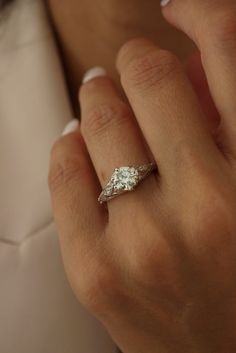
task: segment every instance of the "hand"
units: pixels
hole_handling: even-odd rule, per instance
[[[186,74],[176,57],[172,53],[159,49],[146,39],[133,40],[124,45],[118,55],[117,64],[123,87],[131,106],[122,101],[112,81],[107,77],[96,78],[80,87],[80,101],[82,116],[81,129],[62,137],[53,147],[49,180],[55,217],[65,266],[70,283],[77,297],[105,326],[124,353],[230,353],[236,351],[236,122],[236,66],[236,5],[234,0],[173,0],[164,10],[164,15],[172,23],[186,32],[198,44],[211,93],[221,121],[216,134],[212,134],[198,99]],[[97,197],[109,179],[114,167],[147,163],[153,159],[157,162],[159,174],[152,174],[134,191],[110,201],[106,207],[98,204]]]

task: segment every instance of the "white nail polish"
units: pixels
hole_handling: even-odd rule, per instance
[[[64,136],[72,132],[76,131],[79,125],[79,121],[76,119],[74,119],[70,121],[65,127],[62,133],[62,136]]]
[[[107,73],[105,69],[101,67],[96,67],[92,68],[86,72],[82,80],[82,82],[83,84],[97,77],[102,77],[107,76]]]
[[[164,7],[171,1],[169,0],[161,0],[160,4],[163,8]]]

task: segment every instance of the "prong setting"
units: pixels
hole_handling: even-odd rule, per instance
[[[137,187],[141,180],[142,180],[157,168],[155,163],[150,163],[150,164],[138,166],[139,167],[133,166],[124,166],[119,168],[115,168],[110,180],[100,195],[98,200],[101,204],[112,199],[113,198],[127,192],[133,191]]]

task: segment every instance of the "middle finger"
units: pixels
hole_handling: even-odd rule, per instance
[[[140,126],[156,160],[160,170],[160,174],[171,176],[171,172],[175,177],[175,167],[176,163],[180,164],[185,168],[184,158],[188,157],[189,155],[200,156],[205,165],[211,165],[220,153],[210,133],[206,127],[205,122],[206,118],[204,116],[197,98],[189,81],[182,67],[175,56],[171,53],[158,48],[148,40],[140,39],[135,39],[125,44],[122,48],[118,56],[118,68],[121,74],[121,82],[129,100]]]

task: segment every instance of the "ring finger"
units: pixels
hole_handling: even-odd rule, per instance
[[[151,162],[149,155],[148,150],[131,108],[120,98],[114,83],[104,72],[101,77],[96,77],[96,71],[94,71],[93,79],[86,80],[82,86],[79,95],[81,110],[81,130],[83,135],[90,155],[102,187],[104,188],[111,176],[115,168],[123,166],[147,164]],[[111,203],[111,206],[119,204],[119,197]],[[139,190],[147,185],[143,185],[142,187],[135,191],[135,195],[139,195]],[[134,199],[133,195],[130,199]]]

